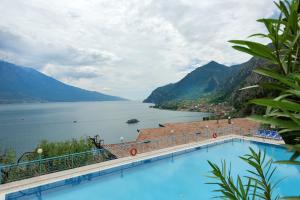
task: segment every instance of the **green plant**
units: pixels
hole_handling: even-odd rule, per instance
[[[38,146],[38,148],[42,148],[43,150],[41,157],[38,154],[36,149],[31,152],[28,152],[18,160],[20,162],[16,162],[15,155],[13,151],[4,151],[2,154],[0,151],[0,163],[3,164],[12,164],[8,166],[6,165],[2,166],[0,165],[0,184],[9,182],[33,177],[41,175],[74,168],[96,163],[102,162],[108,160],[115,159],[117,157],[104,148],[100,150],[96,150],[92,151],[94,147],[90,139],[81,139],[76,139],[60,142],[56,142],[42,141]]]
[[[250,103],[266,107],[266,113],[262,116],[251,116],[250,118],[269,125],[277,127],[284,140],[288,144],[300,144],[300,25],[299,0],[295,0],[289,1],[285,0],[278,3],[275,2],[280,12],[280,16],[275,19],[260,19],[258,21],[264,24],[268,33],[263,35],[262,33],[251,35],[269,39],[272,43],[268,45],[255,42],[242,40],[235,40],[229,41],[235,44],[233,48],[257,57],[264,58],[270,63],[269,67],[262,67],[254,70],[254,72],[273,79],[274,83],[262,83],[259,85],[243,88],[244,89],[259,87],[280,91],[280,95],[273,98],[264,98],[251,100]],[[292,146],[294,147],[288,146],[296,152],[291,159],[298,163],[295,159],[299,156],[300,149],[298,145]]]
[[[209,184],[218,185],[220,189],[213,190],[220,195],[214,197],[219,198],[226,199],[226,198],[234,200],[245,200],[249,199],[250,196],[252,200],[256,198],[255,197],[256,191],[252,192],[252,194],[250,190],[252,183],[251,179],[247,178],[248,182],[246,184],[242,182],[242,180],[240,176],[238,174],[237,179],[238,180],[234,180],[231,173],[231,168],[227,169],[226,160],[222,161],[221,168],[217,165],[208,161],[209,164],[212,169],[211,174],[212,172],[212,176],[209,177],[215,179],[219,180],[216,182],[211,182],[206,184]]]
[[[15,151],[14,151],[11,149],[6,149],[4,150],[0,150],[0,164],[10,164],[15,162],[16,160],[16,156]]]
[[[296,160],[300,155],[300,55],[300,7],[299,0],[294,0],[288,1],[286,0],[275,3],[279,10],[280,14],[278,18],[266,19],[260,19],[257,21],[264,24],[267,30],[267,34],[259,33],[251,36],[261,37],[269,39],[272,43],[268,44],[263,44],[251,41],[243,40],[233,40],[229,42],[234,44],[233,48],[240,51],[244,52],[253,56],[262,58],[268,61],[269,65],[254,70],[255,73],[273,79],[275,82],[262,83],[258,85],[248,87],[242,89],[248,89],[260,87],[279,91],[279,95],[272,98],[253,99],[249,102],[266,108],[266,113],[262,116],[258,115],[249,117],[252,119],[277,128],[282,136],[287,145],[285,145],[293,154],[289,161],[280,161],[277,163],[295,164],[299,165],[300,162]],[[271,195],[273,187],[268,176],[272,176],[275,171],[268,168],[266,172],[263,169],[263,164],[257,161],[261,154],[257,154],[252,150],[248,158],[242,157],[243,160],[247,161],[250,166],[254,167],[256,171],[248,171],[253,175],[247,177],[248,183],[246,186],[239,181],[239,176],[236,184],[228,178],[226,180],[226,174],[219,169],[215,164],[210,163],[213,170],[212,173],[222,182],[216,182],[222,189],[216,191],[224,193],[223,198],[228,199],[248,199],[252,198],[267,199],[272,199]],[[248,187],[253,187],[253,191],[260,190],[257,195],[255,191],[250,197],[249,192],[242,196],[232,196],[237,198],[228,195],[231,189],[236,192],[249,191]],[[230,184],[230,188],[222,186],[225,184]],[[296,197],[290,197],[289,199],[300,199]],[[271,169],[271,162],[267,162],[270,167]],[[251,179],[255,184],[251,184]],[[277,199],[278,197],[272,197]]]
[[[46,140],[43,141],[37,146],[43,149],[43,158],[53,157],[58,156],[70,154],[75,153],[83,152],[91,150],[93,147],[93,146],[92,142],[88,139],[81,138],[79,139],[74,139],[61,142],[50,142]]]
[[[222,167],[220,168],[215,164],[209,161],[208,162],[212,169],[210,177],[218,181],[207,183],[210,184],[216,185],[221,188],[214,191],[221,195],[216,196],[216,198],[228,199],[235,200],[246,200],[250,199],[254,200],[257,199],[274,200],[279,199],[279,196],[272,193],[273,189],[276,185],[271,182],[273,175],[277,168],[273,166],[273,160],[266,160],[266,152],[262,153],[260,150],[257,154],[251,147],[250,150],[250,154],[239,157],[244,161],[251,167],[248,171],[249,175],[244,177],[244,181],[238,174],[236,179],[236,181],[232,175],[231,168],[230,166],[227,170],[226,161],[222,161]]]

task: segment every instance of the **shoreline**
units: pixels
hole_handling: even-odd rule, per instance
[[[212,103],[202,102],[189,101],[183,102],[177,101],[179,102],[171,102],[163,104],[157,104],[149,107],[152,108],[162,110],[182,111],[186,112],[190,112],[209,113],[213,115],[213,116],[217,116],[221,118],[224,118],[228,116],[233,116],[236,112],[235,108],[226,102],[218,103]]]

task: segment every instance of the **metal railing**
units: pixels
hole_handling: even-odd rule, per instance
[[[232,133],[241,135],[245,133],[241,128],[234,126],[228,126],[228,127],[209,129],[203,129],[199,132],[189,133],[173,134],[168,136],[160,137],[156,139],[146,140],[108,145],[104,145],[104,149],[100,149],[83,152],[48,158],[30,161],[7,165],[0,165],[0,184],[6,183],[33,177],[75,168],[106,161],[122,157],[130,156],[130,149],[135,148],[138,153],[143,153],[164,148],[196,142],[210,138],[214,132],[219,136],[226,135]],[[255,132],[254,130],[249,130],[246,134],[251,134]]]
[[[123,157],[130,156],[130,149],[135,148],[138,153],[143,153],[164,148],[185,144],[193,142],[197,142],[212,138],[212,136],[215,132],[218,136],[221,136],[230,134],[245,135],[253,135],[256,131],[256,129],[250,130],[240,129],[242,128],[232,125],[227,127],[215,128],[211,128],[201,129],[201,131],[186,133],[175,133],[165,136],[160,136],[156,139],[147,140],[123,143],[110,145],[106,146],[106,148],[116,155],[118,158]]]
[[[54,157],[42,159],[23,162],[18,163],[14,164],[0,166],[0,184],[6,183],[33,177],[51,173],[79,167],[109,160],[116,158],[105,149],[100,149],[98,150],[93,150],[84,152],[69,154],[61,156]]]

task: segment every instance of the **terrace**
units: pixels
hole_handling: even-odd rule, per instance
[[[184,144],[182,144],[156,150],[141,153],[136,156],[128,156],[109,161],[103,162],[81,167],[44,175],[27,179],[9,183],[0,186],[0,200],[5,200],[5,196],[10,193],[14,193],[15,192],[37,187],[43,185],[53,183],[64,184],[59,182],[61,181],[67,180],[71,178],[83,176],[85,177],[89,174],[105,171],[105,173],[111,173],[115,171],[121,171],[126,169],[130,166],[135,166],[144,163],[149,160],[153,161],[156,159],[161,159],[165,157],[176,155],[179,153],[189,152],[196,148],[196,149],[203,148],[207,148],[207,152],[210,146],[238,139],[241,141],[253,141],[266,143],[276,145],[282,144],[282,141],[277,141],[273,140],[254,137],[250,136],[246,136],[233,134],[227,134],[221,136],[217,138],[209,138]]]
[[[259,124],[244,118],[237,118],[233,120],[232,119],[230,125],[226,119],[221,120],[199,121],[192,122],[178,123],[172,123],[162,124],[163,127],[155,128],[141,129],[137,138],[136,141],[122,143],[120,144],[111,144],[105,145],[105,148],[115,155],[119,158],[129,156],[129,150],[132,148],[136,148],[139,153],[143,153],[160,149],[199,141],[204,141],[212,138],[213,133],[215,133],[219,136],[231,135],[232,134],[244,136],[247,135],[254,135],[257,131],[259,127]]]
[[[2,200],[6,194],[34,187],[88,174],[138,162],[144,160],[165,155],[169,155],[178,152],[205,145],[212,144],[228,140],[239,139],[264,142],[274,144],[282,144],[282,141],[278,141],[262,138],[254,137],[258,129],[258,124],[246,119],[234,119],[230,125],[227,120],[211,121],[204,121],[185,123],[180,123],[164,124],[164,127],[151,129],[141,129],[137,141],[117,144],[112,144],[104,145],[105,149],[116,155],[118,159],[108,160],[103,159],[103,154],[98,150],[91,152],[83,152],[82,154],[70,155],[33,162],[27,163],[23,163],[11,166],[9,168],[19,168],[26,169],[30,168],[35,173],[31,173],[32,178],[28,177],[14,177],[9,181],[15,181],[0,186],[0,194],[2,194]],[[87,166],[75,164],[77,159],[87,154],[88,153],[92,160]],[[43,169],[47,166],[49,167],[49,162],[54,163],[54,161],[59,164],[64,163],[63,167],[53,170],[41,170],[41,165]],[[131,148],[136,148],[138,152],[136,156],[130,156],[129,152]],[[218,138],[212,138],[212,133],[217,133]],[[18,180],[23,178],[26,180]]]

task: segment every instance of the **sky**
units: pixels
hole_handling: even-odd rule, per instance
[[[250,57],[232,49],[227,41],[233,39],[246,39],[251,34],[265,31],[263,25],[257,22],[256,19],[269,17],[274,15],[276,10],[272,0],[131,0],[0,0],[0,59],[17,64],[34,68],[65,83],[87,89],[124,97],[134,100],[143,100],[157,87],[177,81],[194,69],[212,60],[227,65],[237,64],[247,61]]]

